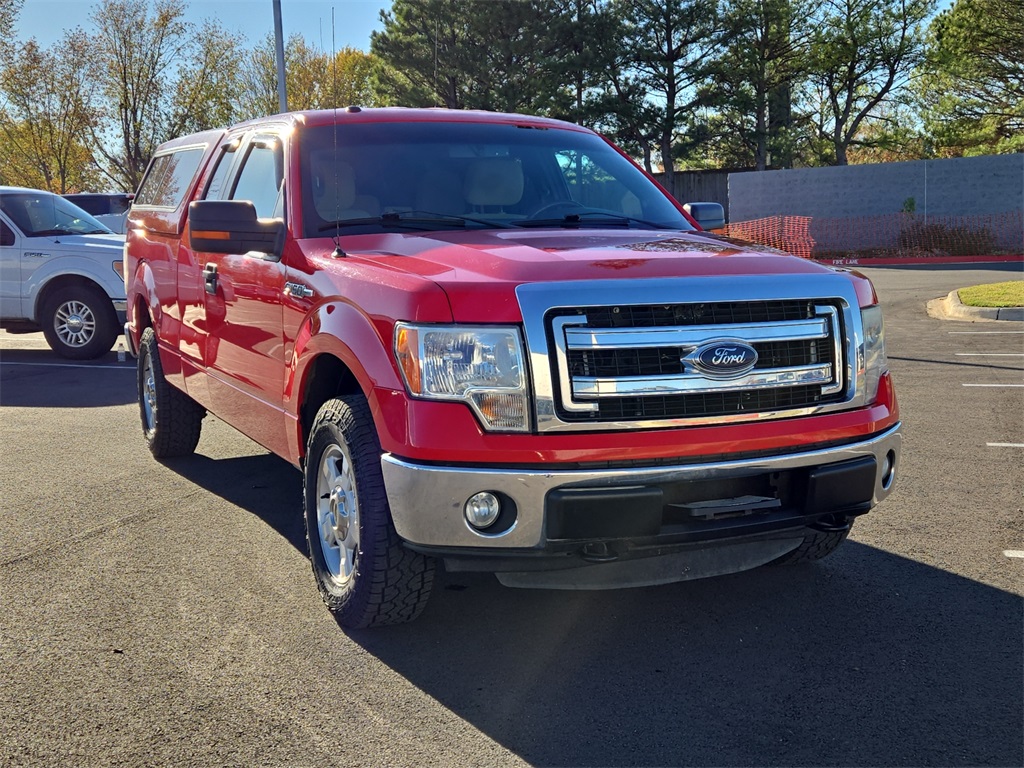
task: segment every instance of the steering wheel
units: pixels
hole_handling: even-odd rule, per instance
[[[546,204],[535,210],[531,213],[528,219],[532,219],[543,218],[545,214],[551,213],[560,209],[580,209],[587,210],[587,206],[572,200],[563,200]]]

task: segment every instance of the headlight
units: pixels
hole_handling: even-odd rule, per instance
[[[885,350],[883,317],[880,306],[876,305],[861,310],[861,317],[863,332],[863,364],[861,373],[865,384],[865,402],[869,404],[874,402],[877,395],[880,377],[888,370],[888,365]]]
[[[398,323],[395,329],[395,353],[407,389],[412,396],[426,399],[463,401],[473,409],[481,423],[487,431],[521,432],[529,431],[529,401],[521,339],[518,329],[512,327],[422,326]]]

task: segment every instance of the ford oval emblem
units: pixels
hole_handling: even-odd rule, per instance
[[[703,344],[684,358],[705,375],[712,378],[737,378],[750,372],[754,367],[758,359],[758,353],[750,344],[737,340],[719,340]]]

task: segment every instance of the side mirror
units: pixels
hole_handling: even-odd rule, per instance
[[[725,225],[725,219],[724,208],[720,203],[704,202],[688,203],[683,206],[685,211],[706,231],[723,228]]]
[[[225,201],[215,200],[203,200],[190,203],[188,216],[190,228],[189,239],[192,250],[230,254],[242,254],[252,251],[263,253],[279,260],[283,250],[285,231],[284,221],[277,219],[261,219],[257,217],[254,205],[250,201],[240,200]]]

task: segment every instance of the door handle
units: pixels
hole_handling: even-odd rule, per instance
[[[215,295],[217,291],[218,277],[216,264],[212,263],[207,263],[204,268],[203,271],[205,290],[207,294]]]

